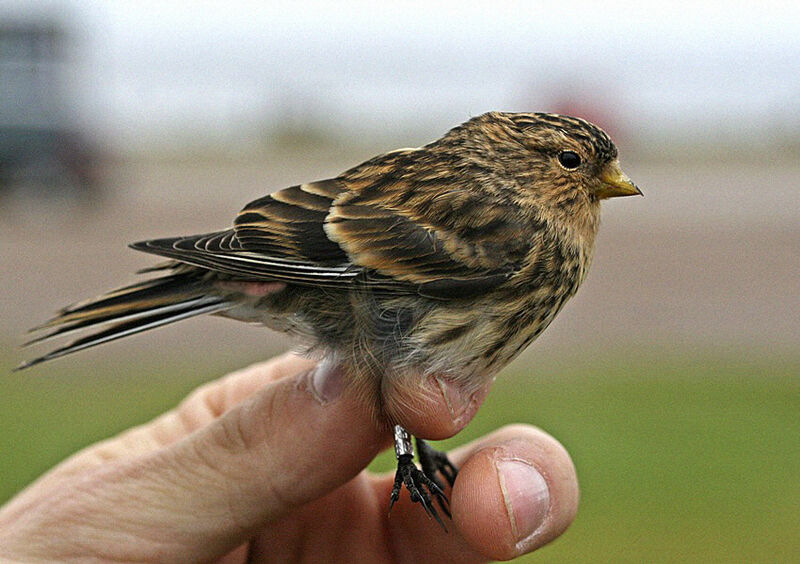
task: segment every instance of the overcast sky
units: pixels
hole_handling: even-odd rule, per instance
[[[291,116],[358,134],[390,130],[412,130],[432,136],[472,115],[491,109],[548,110],[567,99],[599,108],[634,133],[645,131],[658,135],[753,136],[768,139],[776,126],[792,132],[800,127],[800,2],[701,2],[690,8],[683,2],[569,2],[256,2],[146,1],[134,2],[1,0],[0,15],[28,18],[41,14],[66,15],[75,40],[74,106],[94,125],[122,142],[155,137],[166,139],[246,135]]]

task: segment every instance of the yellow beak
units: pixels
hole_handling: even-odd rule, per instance
[[[621,169],[617,159],[607,165],[601,173],[600,178],[602,185],[596,193],[599,199],[603,199],[615,197],[639,195],[643,195],[641,191],[628,177]]]

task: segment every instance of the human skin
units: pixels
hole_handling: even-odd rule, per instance
[[[508,426],[449,453],[461,472],[449,496],[453,518],[446,533],[404,494],[388,515],[387,508],[394,475],[374,475],[364,470],[377,453],[388,446],[391,436],[386,426],[375,421],[370,407],[344,383],[340,371],[319,369],[311,360],[288,354],[229,375],[195,390],[175,409],[143,425],[86,448],[44,475],[0,509],[0,558],[4,561],[210,561],[227,562],[267,561],[474,562],[511,558],[535,550],[559,536],[572,522],[578,507],[578,487],[574,467],[564,447],[543,431],[524,425]],[[488,391],[488,386],[465,398],[455,384],[431,377],[415,390],[409,387],[389,395],[408,430],[414,435],[437,439],[454,435],[471,419]]]

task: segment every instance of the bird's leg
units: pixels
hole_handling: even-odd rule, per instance
[[[410,434],[402,426],[394,425],[394,438],[395,452],[398,463],[394,484],[391,494],[390,511],[395,502],[399,499],[400,491],[404,485],[409,492],[412,502],[419,502],[428,514],[432,517],[447,531],[445,526],[432,502],[432,498],[436,499],[443,512],[450,518],[449,502],[437,480],[433,480],[414,464],[414,452]],[[426,444],[425,448],[431,449]]]

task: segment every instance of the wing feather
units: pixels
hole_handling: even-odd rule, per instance
[[[347,262],[336,265],[321,265],[307,262],[293,261],[277,256],[271,256],[256,252],[242,250],[237,243],[232,249],[230,242],[237,239],[228,232],[219,232],[204,235],[150,240],[135,243],[130,246],[134,249],[171,258],[184,263],[242,278],[276,280],[303,284],[324,285],[328,284],[339,285],[358,276],[360,271]]]
[[[348,262],[348,257],[340,246],[329,239],[324,231],[323,226],[335,197],[345,190],[346,186],[336,178],[317,182],[293,186],[251,202],[240,213],[235,222],[235,236],[243,250],[263,253],[272,257],[294,261],[327,264],[340,264]]]
[[[135,249],[164,256],[188,264],[242,278],[276,280],[316,286],[360,287],[371,290],[411,291],[438,298],[464,297],[491,290],[505,281],[517,270],[521,255],[521,242],[513,238],[514,224],[502,210],[490,208],[479,190],[470,190],[470,186],[454,187],[452,174],[441,174],[442,189],[430,188],[437,177],[426,167],[412,166],[422,150],[411,149],[392,152],[355,167],[337,178],[293,186],[250,202],[237,216],[233,229],[200,235],[143,241],[132,245]],[[426,190],[419,190],[414,169],[425,170]],[[465,220],[443,198],[470,214],[463,227],[456,222]]]

